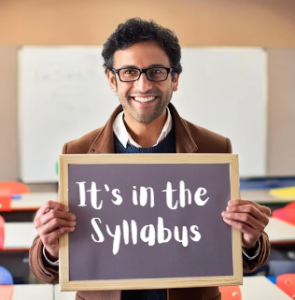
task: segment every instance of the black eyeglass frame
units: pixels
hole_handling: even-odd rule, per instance
[[[117,69],[112,68],[111,71],[112,71],[117,74],[118,74],[119,80],[122,82],[134,82],[140,79],[140,77],[142,74],[143,73],[145,74],[147,79],[150,81],[155,82],[159,82],[166,81],[168,77],[169,74],[177,71],[178,70],[174,68],[158,67],[152,67],[143,69],[137,68],[127,68],[126,67]],[[156,68],[160,69],[164,69],[167,71],[167,75],[165,79],[159,80],[153,80],[149,79],[147,71],[151,69],[156,69]],[[119,72],[124,69],[138,70],[140,72],[138,78],[133,80],[127,80],[129,81],[123,80],[121,78]]]

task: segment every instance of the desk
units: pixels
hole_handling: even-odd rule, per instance
[[[76,292],[71,291],[69,292],[62,292],[61,293],[59,284],[56,284],[54,288],[54,299],[57,300],[75,300],[75,298]]]
[[[251,277],[244,277],[243,280],[243,286],[240,286],[241,291],[242,295],[242,300],[257,300],[255,299],[264,300],[290,300],[291,298],[282,291],[275,285],[269,281],[266,277],[262,276],[255,276]]]
[[[265,231],[268,234],[271,244],[288,244],[295,243],[295,226],[279,219],[270,217],[269,220],[269,224],[266,226]]]
[[[37,235],[37,232],[34,226],[34,222],[20,222],[22,223],[14,222],[7,222],[9,223],[5,223],[4,230],[5,237],[3,250],[6,251],[28,251],[31,246],[34,239]]]
[[[12,300],[29,300],[36,299],[49,300],[53,300],[54,298],[54,286],[49,284],[29,284],[25,285],[14,285],[13,288],[13,295]]]
[[[258,203],[265,205],[266,204],[278,204],[282,205],[282,206],[291,202],[293,201],[289,199],[278,198],[271,195],[270,194],[268,189],[254,189],[252,190],[240,190],[241,198],[242,199],[247,200],[251,200]]]
[[[58,194],[56,193],[28,193],[30,194],[25,194],[21,195],[21,199],[13,200],[11,202],[11,207],[13,211],[35,210],[37,210],[44,204],[49,200],[58,200]]]

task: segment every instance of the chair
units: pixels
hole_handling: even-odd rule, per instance
[[[0,250],[4,248],[5,233],[4,226],[5,226],[5,222],[4,218],[0,215]]]
[[[9,193],[10,196],[16,194],[25,194],[29,193],[29,187],[24,184],[18,182],[10,181],[6,181],[4,182],[0,182],[0,191],[4,191]]]
[[[277,286],[289,296],[293,299],[295,299],[295,273],[291,273],[287,274],[279,275],[277,278]]]
[[[242,299],[240,287],[238,286],[220,286],[219,289],[221,293],[221,299],[224,300],[240,300]]]
[[[12,300],[13,292],[13,285],[0,285],[0,293],[1,297],[0,299],[3,300]]]
[[[13,285],[13,278],[10,272],[5,268],[1,266],[0,267],[0,285]]]
[[[276,218],[280,219],[291,224],[295,225],[295,202],[293,202],[288,204],[284,207],[273,211],[272,216]]]
[[[24,184],[18,182],[10,181],[6,181],[4,182],[0,182],[0,211],[11,211],[11,199],[13,195],[16,195],[29,193],[29,188]]]

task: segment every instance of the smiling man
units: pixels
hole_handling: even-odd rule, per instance
[[[152,21],[148,22],[136,18],[119,25],[115,32],[111,35],[104,45],[102,54],[105,62],[104,66],[111,90],[117,94],[121,105],[115,110],[104,127],[95,130],[78,139],[65,144],[63,154],[114,153],[231,153],[231,145],[229,139],[193,124],[181,118],[174,107],[170,102],[173,94],[177,90],[179,78],[182,71],[181,62],[181,50],[176,35],[170,30],[159,25]],[[38,234],[30,250],[30,267],[34,274],[42,281],[50,283],[58,283],[58,239],[63,233],[74,231],[76,223],[74,215],[69,212],[68,208],[57,202],[49,201],[38,210],[34,221]],[[228,224],[240,230],[242,234],[243,267],[245,272],[257,269],[263,265],[268,257],[270,248],[268,238],[264,231],[270,212],[269,208],[257,204],[248,200],[232,199],[220,217]],[[185,299],[216,300],[221,299],[218,287],[205,287],[201,288],[127,291],[91,292],[77,292],[77,299],[96,300],[176,300]]]

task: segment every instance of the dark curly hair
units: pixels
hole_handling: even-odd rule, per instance
[[[171,63],[171,67],[175,68],[176,73],[182,73],[182,67],[180,62],[181,56],[181,49],[177,37],[173,31],[167,28],[162,27],[152,20],[146,21],[139,18],[132,18],[123,23],[119,24],[116,30],[112,33],[103,46],[102,54],[104,61],[105,72],[112,69],[113,65],[113,59],[115,51],[125,49],[138,42],[152,41],[158,44],[167,54]]]

